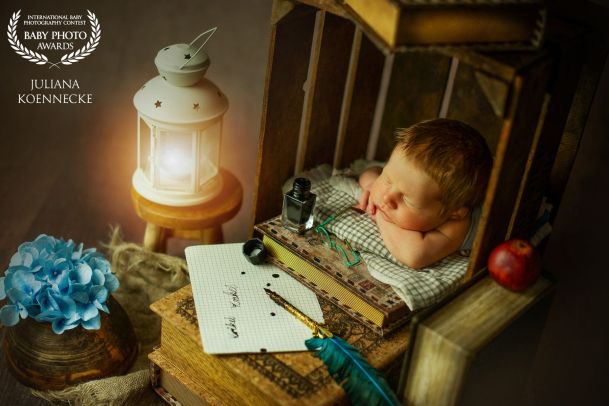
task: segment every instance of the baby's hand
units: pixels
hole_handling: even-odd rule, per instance
[[[359,184],[363,191],[358,203],[357,208],[366,212],[375,222],[377,218],[375,218],[377,209],[376,205],[370,200],[370,191],[372,187],[375,182],[379,177],[382,172],[382,168],[377,166],[373,166],[368,168],[361,173],[358,180]]]
[[[367,191],[363,191],[358,204],[356,207],[362,210],[369,214],[372,219],[375,220],[376,210],[377,209],[375,204],[370,200],[370,190],[365,190]]]

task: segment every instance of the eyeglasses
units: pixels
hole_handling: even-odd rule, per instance
[[[337,244],[335,240],[325,226],[335,219],[339,214],[328,217],[325,221],[324,221],[314,228],[315,230],[327,247],[337,252],[342,256],[343,262],[346,266],[351,267],[360,263],[361,259],[358,252],[352,248],[349,242],[345,239],[341,240],[349,251],[351,258],[340,244]]]

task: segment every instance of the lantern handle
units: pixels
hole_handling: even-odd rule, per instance
[[[203,47],[213,35],[217,29],[217,27],[214,27],[200,34],[193,40],[191,42],[188,47],[190,47],[203,36],[207,34],[209,34],[194,54],[181,65],[179,69],[181,69],[185,66],[200,52]]]

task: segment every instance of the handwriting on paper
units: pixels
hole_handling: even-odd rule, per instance
[[[237,286],[233,285],[225,284],[224,287],[223,294],[227,295],[229,297],[230,303],[232,308],[235,308],[240,307],[241,303],[237,292]]]
[[[229,317],[224,317],[226,330],[227,329],[231,334],[232,338],[238,338],[239,336],[237,329],[236,322],[236,318],[231,316],[227,316]]]
[[[311,331],[301,322],[287,313],[271,315],[277,311],[277,305],[267,296],[262,287],[269,285],[298,308],[319,322],[323,322],[323,315],[315,293],[303,287],[301,283],[270,264],[252,265],[242,254],[242,243],[229,244],[205,245],[188,247],[185,252],[191,276],[192,288],[204,350],[210,354],[222,354],[303,351],[307,350],[304,341],[311,336]]]

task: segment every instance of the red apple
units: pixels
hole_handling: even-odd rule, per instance
[[[512,239],[502,243],[493,249],[488,259],[487,265],[490,275],[501,285],[513,291],[521,291],[532,285],[539,277],[541,268],[540,263],[540,258],[534,247],[527,241],[520,239]]]

